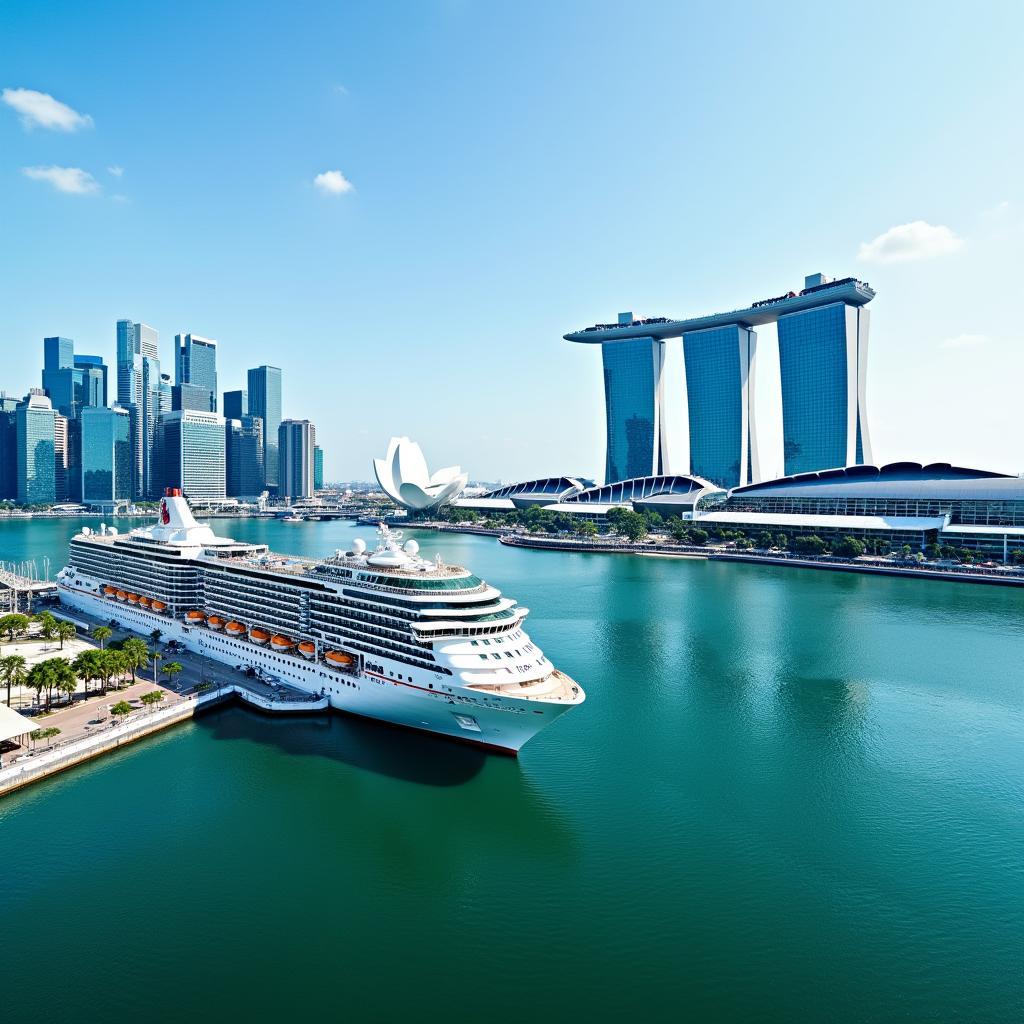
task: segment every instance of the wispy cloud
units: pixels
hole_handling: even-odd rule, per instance
[[[954,349],[975,348],[989,344],[991,339],[987,336],[982,334],[968,334],[966,333],[945,339],[941,343],[940,348],[950,350]]]
[[[890,264],[926,260],[954,252],[962,246],[963,242],[950,228],[942,225],[933,225],[925,221],[916,221],[892,227],[869,242],[860,244],[857,258],[862,261],[883,264]]]
[[[36,126],[58,131],[71,132],[93,125],[91,116],[81,114],[48,94],[24,88],[5,88],[0,95],[0,100],[19,114],[23,124],[27,129]]]
[[[54,165],[47,167],[24,167],[21,172],[30,179],[47,182],[60,192],[72,194],[90,194],[100,191],[100,185],[92,175],[82,169],[73,167],[62,167]]]
[[[118,178],[122,177],[124,172],[124,168],[118,165],[111,165],[113,166],[108,166],[107,170],[109,174]]]
[[[326,194],[333,195],[339,195],[347,193],[354,189],[353,185],[340,170],[331,170],[318,174],[313,180],[313,185]]]
[[[336,84],[333,88],[334,93],[338,95],[345,96],[349,96],[349,91],[344,85],[340,84]]]

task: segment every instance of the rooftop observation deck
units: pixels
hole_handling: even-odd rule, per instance
[[[744,309],[681,320],[666,318],[652,318],[625,324],[600,324],[563,335],[566,341],[593,344],[647,338],[663,339],[680,336],[689,332],[734,325],[752,327],[775,322],[782,316],[840,302],[861,307],[871,301],[876,293],[869,285],[854,278],[848,278],[804,289],[800,294],[792,293],[759,301]]]

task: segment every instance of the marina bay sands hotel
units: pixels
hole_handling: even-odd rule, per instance
[[[682,338],[690,440],[690,473],[727,489],[760,481],[754,397],[758,326],[776,322],[779,348],[785,475],[873,462],[865,406],[869,312],[865,307],[876,294],[867,284],[852,278],[831,281],[818,273],[806,278],[804,290],[756,302],[744,309],[683,320],[663,318],[635,319],[632,313],[621,313],[617,324],[599,324],[564,336],[567,341],[602,345],[607,423],[606,483],[667,472],[667,446],[662,368],[665,343],[672,338]]]

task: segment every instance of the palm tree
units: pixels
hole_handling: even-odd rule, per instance
[[[165,665],[162,670],[165,675],[167,675],[169,682],[173,681],[173,677],[183,671],[183,667],[180,663],[172,661]]]
[[[50,611],[44,611],[37,614],[35,617],[40,626],[40,635],[44,641],[50,641],[57,633],[57,620]]]
[[[65,620],[59,620],[57,624],[56,631],[60,641],[60,649],[63,650],[65,640],[70,640],[75,638],[77,634],[77,628],[72,622]]]
[[[158,645],[163,634],[162,630],[157,628],[152,631],[149,635],[154,645]]]
[[[97,626],[92,630],[91,635],[100,645],[100,649],[103,650],[105,641],[112,636],[112,630],[106,626]]]
[[[136,637],[132,637],[125,640],[120,651],[125,657],[127,663],[131,670],[133,683],[136,679],[136,669],[145,666],[149,659],[149,652],[143,640]]]
[[[38,707],[40,701],[42,690],[53,684],[49,681],[52,677],[52,667],[48,666],[48,661],[41,661],[32,666],[27,675],[26,679],[26,683],[28,687],[35,690],[36,694],[35,702]]]
[[[52,659],[54,679],[53,688],[60,692],[66,693],[68,697],[68,703],[71,703],[72,696],[77,689],[78,680],[69,659],[61,658]]]
[[[9,655],[0,659],[0,676],[6,684],[7,690],[7,706],[11,705],[11,686],[22,686],[27,675],[27,665],[25,657],[21,655]]]
[[[149,656],[152,661],[153,667],[153,679],[155,685],[157,682],[157,670],[159,661],[162,660],[163,656],[158,650],[149,651]]]
[[[102,653],[91,648],[80,653],[75,659],[73,666],[75,672],[85,685],[85,690],[88,694],[89,683],[102,677],[99,662]]]

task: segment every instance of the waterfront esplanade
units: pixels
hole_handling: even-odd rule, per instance
[[[634,319],[632,314],[621,314],[616,324],[600,324],[564,336],[567,341],[602,345],[607,423],[606,482],[660,470],[667,463],[662,396],[662,345],[671,338],[683,338],[691,454],[690,472],[723,487],[743,486],[759,479],[753,381],[756,362],[756,326],[776,322],[779,346],[785,470],[786,475],[872,461],[865,400],[869,313],[864,307],[876,294],[870,286],[851,277],[832,282],[818,274],[807,277],[803,291],[761,300],[744,309],[681,320],[663,318]],[[623,452],[631,454],[632,471],[623,464]]]

